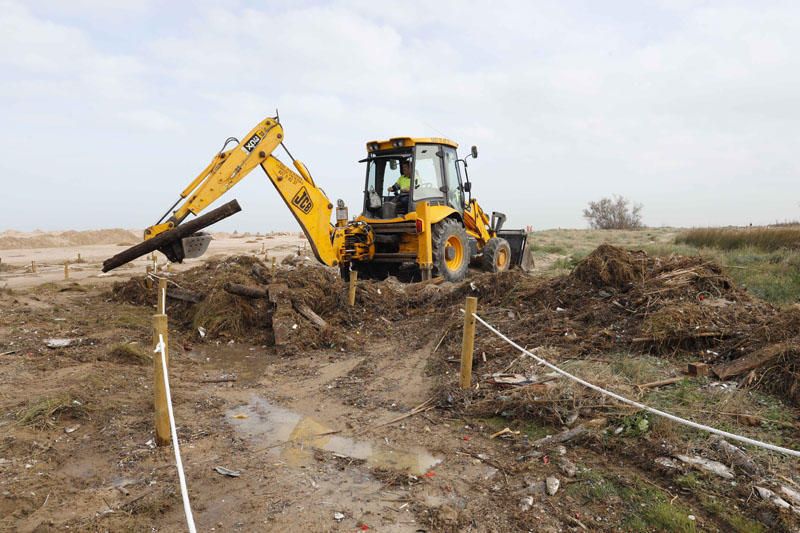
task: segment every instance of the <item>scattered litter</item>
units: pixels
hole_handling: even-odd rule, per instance
[[[77,425],[65,428],[64,431],[65,433],[69,434],[74,432],[78,429],[80,428],[80,424]]]
[[[246,419],[250,416],[244,413],[238,413],[234,415],[233,414],[233,418],[238,419]]]
[[[231,470],[221,466],[215,466],[214,469],[217,473],[221,474],[228,477],[240,477],[241,474],[240,471]]]
[[[334,512],[333,517],[335,521],[340,522],[345,518],[345,515],[343,513],[339,512]]]
[[[683,462],[699,469],[704,470],[726,479],[734,479],[734,475],[727,466],[719,462],[707,459],[697,456],[676,455],[675,457]]]
[[[553,476],[548,476],[545,481],[546,489],[547,494],[551,496],[555,495],[559,489],[560,485],[559,479]]]
[[[559,470],[567,477],[571,478],[577,476],[577,469],[576,465],[566,458],[562,457],[559,461]]]
[[[492,439],[505,435],[519,435],[521,431],[514,431],[507,427],[495,433],[488,438]]]
[[[520,510],[523,511],[527,511],[531,509],[533,504],[534,500],[533,496],[526,496],[520,499]]]
[[[198,333],[201,338],[201,339],[206,337],[207,331],[204,327],[197,327]]]
[[[671,469],[675,469],[679,468],[679,464],[671,458],[667,457],[658,457],[653,461],[660,466]]]
[[[81,343],[81,339],[69,338],[51,338],[45,340],[45,343],[48,348],[62,348],[77,345]]]
[[[148,447],[152,449],[156,447],[154,440],[155,439],[150,439],[144,444]]]

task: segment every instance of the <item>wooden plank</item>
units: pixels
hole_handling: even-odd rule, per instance
[[[723,380],[740,375],[749,371],[760,367],[789,351],[793,347],[798,345],[798,338],[787,341],[773,344],[729,362],[713,366],[712,370],[717,377]]]
[[[292,300],[292,303],[294,308],[304,317],[310,321],[320,329],[324,329],[328,327],[328,323],[313,311],[310,307],[306,305],[301,302]]]

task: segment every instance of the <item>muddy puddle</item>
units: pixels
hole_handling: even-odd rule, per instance
[[[207,365],[211,370],[209,371],[210,377],[221,377],[225,375],[235,375],[238,383],[253,383],[259,380],[264,373],[268,363],[266,351],[263,347],[244,344],[209,344],[195,346],[185,354],[190,358]]]
[[[248,404],[229,410],[225,416],[233,427],[258,443],[259,447],[267,447],[274,446],[273,450],[288,464],[294,466],[302,466],[314,461],[314,450],[331,452],[337,456],[362,461],[370,468],[384,468],[415,475],[423,475],[442,461],[425,450],[420,448],[402,450],[377,442],[353,439],[334,434],[331,428],[314,419],[273,404],[260,397],[254,396]]]

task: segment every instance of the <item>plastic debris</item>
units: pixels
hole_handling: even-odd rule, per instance
[[[240,477],[241,474],[240,471],[231,470],[221,466],[215,466],[214,469],[217,473],[221,474],[228,477]]]
[[[559,479],[553,476],[548,476],[545,481],[546,489],[547,494],[551,496],[555,495],[560,487],[560,483]]]

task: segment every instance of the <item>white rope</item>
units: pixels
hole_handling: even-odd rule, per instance
[[[154,351],[160,353],[163,373],[169,420],[173,446],[181,491],[187,524],[190,533],[196,533],[196,529],[190,504],[188,493],[180,452],[172,405],[171,397],[165,353],[165,346],[162,334],[159,334],[159,341]]]
[[[627,404],[687,426],[751,445],[800,458],[800,451],[778,446],[735,434],[691,421],[631,400],[586,381],[563,370],[530,352],[507,337],[485,321],[474,312],[474,317],[484,326],[519,351],[560,374],[602,394],[613,398],[623,403]]]

